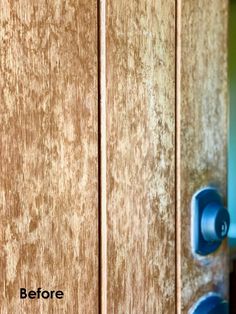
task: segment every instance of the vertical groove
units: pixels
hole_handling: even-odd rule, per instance
[[[106,8],[106,0],[98,0],[98,121],[98,164],[99,188],[98,186],[99,208],[99,313],[105,314],[107,311],[107,239],[106,196]]]
[[[180,168],[181,156],[181,128],[180,123],[181,107],[181,0],[176,0],[176,12],[175,16],[176,24],[175,30],[176,34],[175,45],[176,49],[175,66],[176,75],[175,82],[175,92],[176,110],[175,114],[176,132],[175,138],[176,154],[175,163],[176,161],[176,180],[175,178],[176,186],[176,304],[176,310],[177,314],[181,314],[181,251],[181,181],[181,172]]]

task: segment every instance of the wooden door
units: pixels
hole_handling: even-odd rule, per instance
[[[227,1],[179,0],[106,1],[64,0],[37,1],[15,0],[0,1],[1,42],[0,51],[0,139],[0,162],[1,248],[0,305],[1,313],[148,313],[186,313],[200,297],[210,291],[216,292],[226,299],[228,294],[228,256],[226,241],[215,254],[196,260],[191,251],[190,209],[191,199],[196,190],[209,185],[217,186],[226,198],[227,88]],[[63,290],[64,299],[19,299],[19,288],[32,289]]]

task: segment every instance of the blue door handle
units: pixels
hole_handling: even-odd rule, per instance
[[[228,314],[229,312],[229,305],[227,301],[222,299],[218,294],[213,293],[209,293],[209,294],[204,296],[198,300],[196,304],[190,309],[189,314]]]
[[[210,202],[204,209],[202,213],[201,222],[201,232],[205,241],[211,242],[212,241],[221,241],[227,236],[230,224],[230,218],[228,210],[223,207],[221,203],[218,203]]]
[[[228,210],[223,206],[223,202],[222,198],[216,188],[211,187],[207,187],[202,189],[195,194],[192,199],[191,213],[192,227],[191,225],[192,233],[192,248],[194,253],[202,255],[207,255],[214,252],[222,243],[223,239],[227,237],[230,225],[230,216]]]

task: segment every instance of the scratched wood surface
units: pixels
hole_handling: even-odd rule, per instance
[[[0,228],[1,232],[0,267],[0,313],[98,313],[98,303],[97,186],[98,177],[97,150],[97,1],[77,0],[67,1],[21,0],[13,1],[0,1],[0,171]],[[64,290],[65,296],[63,300],[20,300],[19,295],[20,286],[30,289],[42,288],[52,290]]]
[[[193,193],[200,188],[209,185],[217,186],[225,198],[226,194],[227,148],[227,61],[227,0],[211,0],[207,1],[199,0],[194,1],[186,0],[179,3],[178,17],[181,24],[178,35],[178,40],[181,49],[178,62],[179,71],[177,79],[180,83],[178,92],[178,145],[179,149],[178,164],[178,214],[180,219],[178,227],[179,237],[178,255],[180,266],[178,279],[180,284],[178,293],[179,297],[178,304],[179,313],[186,313],[192,304],[205,293],[211,291],[216,291],[227,297],[228,290],[228,261],[226,243],[214,254],[199,260],[194,260],[190,248],[190,204]]]
[[[108,0],[106,17],[107,91],[107,313],[174,313],[175,307],[175,122],[175,1],[114,1]]]

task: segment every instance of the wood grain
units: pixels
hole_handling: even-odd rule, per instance
[[[0,126],[0,150],[0,228],[1,232],[0,269],[0,313],[98,313],[98,236],[97,215],[98,198],[97,129],[98,125],[97,100],[97,1],[77,0],[67,1],[21,0],[13,1],[0,1]],[[42,288],[52,290],[59,289],[65,292],[64,300],[19,300],[19,287],[30,289]]]
[[[107,313],[174,313],[175,309],[175,1],[114,1],[108,0],[106,18],[106,49],[107,118],[107,277]]]
[[[178,182],[177,191],[179,223],[178,227],[178,275],[178,313],[186,313],[199,297],[210,291],[216,291],[226,297],[228,293],[228,257],[226,243],[214,254],[199,260],[194,259],[191,253],[190,240],[190,207],[192,194],[204,186],[211,185],[218,187],[225,198],[226,194],[227,150],[227,44],[227,0],[206,1],[200,0],[192,1],[191,0],[179,1],[178,10],[178,32],[178,84],[179,88],[177,92],[178,108],[177,124],[178,128],[177,133],[178,158],[177,165]]]

